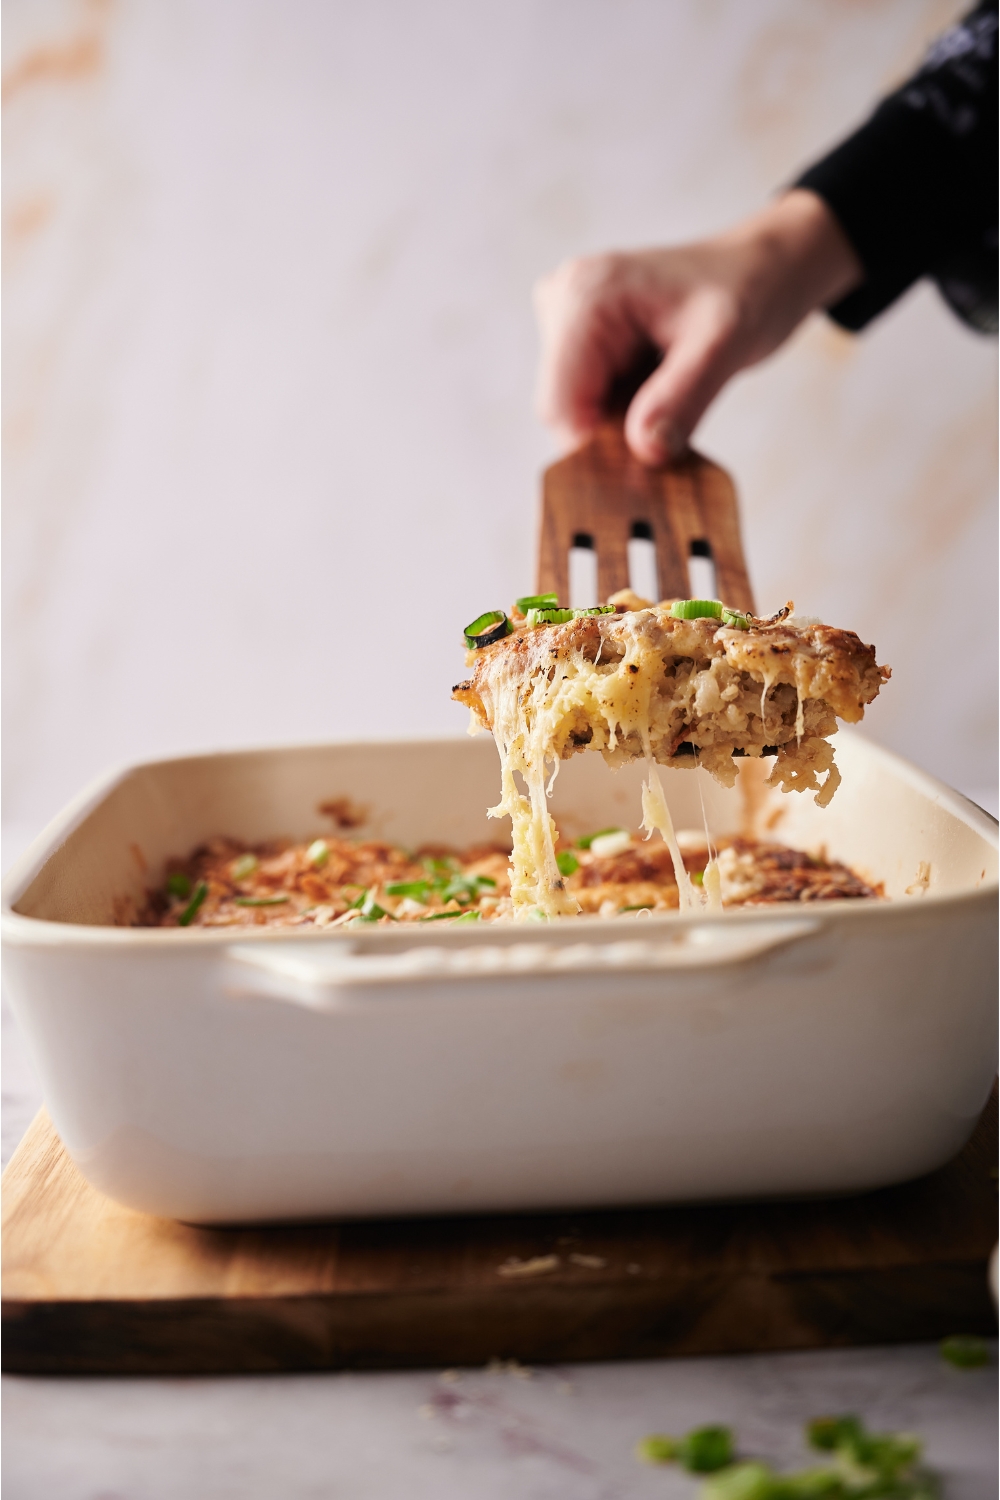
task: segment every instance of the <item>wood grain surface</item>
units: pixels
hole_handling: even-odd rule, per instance
[[[707,542],[715,565],[718,596],[731,607],[753,610],[754,604],[742,548],[735,490],[727,471],[692,450],[668,467],[652,470],[640,463],[626,446],[622,422],[611,419],[583,447],[548,468],[543,478],[542,509],[537,592],[556,591],[561,605],[569,604],[569,553],[575,534],[584,533],[593,539],[598,569],[598,603],[629,585],[627,547],[636,522],[643,523],[655,545],[660,598],[691,597],[687,563],[692,542]]]
[[[771,1350],[929,1339],[953,1333],[996,1330],[985,1267],[996,1233],[996,1097],[967,1147],[948,1167],[906,1186],[838,1200],[707,1205],[569,1214],[372,1221],[256,1228],[198,1228],[134,1213],[97,1194],[72,1164],[44,1111],[36,1118],[3,1178],[3,1368],[23,1373],[206,1373],[477,1364],[496,1358],[540,1362]]]

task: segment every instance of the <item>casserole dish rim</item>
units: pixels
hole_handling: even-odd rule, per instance
[[[371,925],[361,935],[355,930],[224,927],[182,929],[68,922],[18,913],[14,908],[51,858],[127,776],[164,767],[246,756],[344,749],[354,751],[395,746],[452,747],[465,741],[466,735],[415,735],[299,741],[188,752],[122,763],[96,776],[54,816],[16,859],[0,884],[0,939],[15,946],[45,944],[88,947],[98,945],[161,947],[180,952],[194,944],[225,947],[237,942],[354,942],[358,940],[458,945],[484,942],[515,931],[522,940],[564,933],[623,935],[621,928],[596,915],[542,923],[511,922],[466,925],[460,933],[423,930],[418,923],[408,923],[397,929]],[[993,877],[965,890],[924,894],[911,903],[897,900],[847,900],[775,903],[716,914],[673,911],[651,914],[641,920],[641,933],[666,932],[680,928],[755,923],[793,914],[835,920],[862,920],[921,909],[997,899],[1000,878]],[[855,730],[841,730],[847,739],[862,740],[865,751],[995,847],[1000,847],[1000,824],[991,814],[960,792]]]

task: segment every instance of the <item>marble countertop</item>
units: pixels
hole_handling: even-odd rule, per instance
[[[928,1460],[944,1477],[946,1500],[986,1500],[996,1494],[996,1361],[985,1370],[962,1372],[946,1367],[933,1345],[771,1355],[548,1367],[208,1379],[3,1378],[3,1475],[5,1500],[314,1500],[342,1497],[360,1500],[642,1500],[694,1500],[696,1485],[681,1473],[643,1465],[633,1456],[635,1442],[650,1431],[679,1431],[715,1420],[735,1427],[742,1451],[790,1467],[807,1461],[800,1430],[808,1417],[831,1412],[856,1411],[873,1427],[916,1430],[925,1437]],[[3,1163],[40,1103],[40,1091],[10,1011],[3,1006]]]

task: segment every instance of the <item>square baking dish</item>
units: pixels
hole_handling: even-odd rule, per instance
[[[506,827],[485,817],[498,795],[498,756],[489,738],[329,745],[221,753],[143,764],[109,775],[70,804],[24,855],[3,884],[4,982],[38,1069],[53,1122],[81,1171],[97,1189],[133,1208],[194,1222],[216,1223],[569,1207],[852,1192],[899,1182],[937,1168],[965,1144],[996,1073],[997,823],[961,796],[855,733],[841,732],[835,744],[844,782],[826,811],[806,796],[726,791],[698,771],[661,773],[677,827],[702,827],[701,794],[714,833],[737,832],[753,804],[759,828],[800,849],[819,848],[885,886],[887,901],[796,904],[702,916],[680,914],[338,931],[167,930],[112,926],[163,877],[164,861],[221,832],[250,841],[329,830],[320,805],[348,799],[359,820],[356,836],[459,845],[502,838]],[[551,810],[569,835],[639,822],[641,765],[610,771],[598,756],[582,754],[560,767]]]

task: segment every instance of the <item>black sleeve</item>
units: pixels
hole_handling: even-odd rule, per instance
[[[865,270],[865,282],[828,310],[832,318],[847,329],[859,330],[919,278],[930,275],[958,315],[981,332],[997,330],[997,3],[982,4],[934,43],[922,67],[909,81],[882,102],[866,124],[800,177],[795,185],[812,190],[826,202],[850,240]]]

